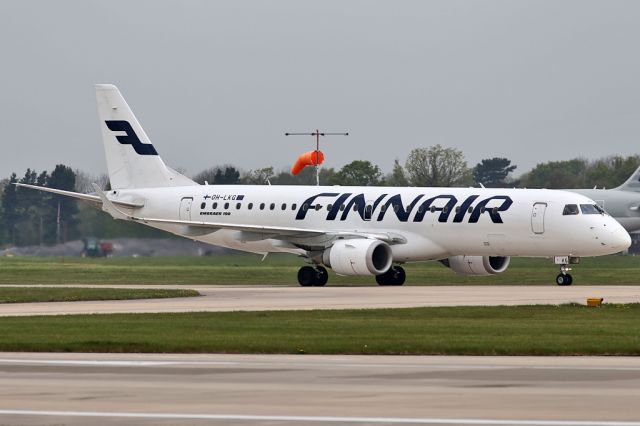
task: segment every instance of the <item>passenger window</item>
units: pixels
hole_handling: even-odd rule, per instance
[[[203,201],[201,204],[201,209],[204,209],[206,205],[205,201],[204,203]]]
[[[238,211],[241,207],[241,203],[237,203],[236,205],[236,209],[238,209]]]
[[[455,211],[457,213],[459,213],[461,208],[460,206],[456,206]]]
[[[253,206],[253,203],[249,203],[248,205],[248,209],[251,210],[252,210]]]
[[[318,211],[323,207],[319,204],[316,204],[315,209],[317,211]]]
[[[327,211],[331,211],[333,207],[333,206],[332,204],[328,204],[327,207]]]
[[[225,203],[224,205],[224,209],[228,209],[229,207],[229,203]]]
[[[283,203],[281,207],[282,210],[286,210],[286,203]]]
[[[297,204],[295,203],[293,204],[292,205],[292,210],[296,210],[297,206]]]
[[[430,208],[430,212],[433,213],[436,211],[436,207],[432,205]]]
[[[216,202],[215,201],[212,205],[212,208],[213,210],[217,209],[218,203]]]
[[[468,213],[471,214],[473,212],[473,208],[471,205],[468,209]]]
[[[580,204],[580,208],[583,214],[602,214],[605,212],[600,207],[596,205],[584,204]]]
[[[307,205],[306,203],[302,205],[302,209],[303,211],[307,211],[308,209],[308,203]]]
[[[563,210],[563,215],[577,215],[579,214],[579,210],[577,205],[575,204],[566,204]]]
[[[270,210],[274,210],[275,206],[275,203],[271,203],[270,206]]]
[[[260,206],[260,210],[264,210],[265,206],[265,203],[261,203]]]
[[[340,207],[340,211],[344,211],[345,210],[345,206],[343,203]]]

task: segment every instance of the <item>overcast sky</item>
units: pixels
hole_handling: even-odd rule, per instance
[[[396,157],[403,161],[413,148],[440,144],[462,150],[471,167],[483,158],[508,157],[518,166],[516,176],[541,162],[582,157],[590,159],[611,155],[640,154],[640,1],[627,1],[335,1],[45,1],[3,0],[0,4],[0,81],[2,85],[0,178],[14,171],[21,175],[27,167],[51,170],[60,162],[96,175],[106,170],[95,105],[93,83],[116,83],[167,164],[191,174],[227,162],[246,170],[269,166],[290,167],[299,153],[314,148],[312,137],[284,137],[284,131],[348,131],[352,135],[322,140],[327,165],[338,168],[356,159],[367,159],[389,172]]]

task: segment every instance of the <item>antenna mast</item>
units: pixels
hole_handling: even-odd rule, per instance
[[[315,162],[316,176],[316,182],[319,187],[319,181],[320,165],[318,161],[319,157],[319,144],[320,136],[332,136],[336,135],[343,136],[347,136],[350,134],[347,132],[320,132],[317,128],[314,132],[306,133],[291,133],[289,132],[285,133],[285,136],[296,135],[315,136],[316,138]]]

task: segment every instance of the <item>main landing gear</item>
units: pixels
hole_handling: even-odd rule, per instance
[[[327,284],[328,278],[328,274],[327,269],[320,265],[314,267],[308,266],[301,267],[298,273],[298,281],[301,286],[323,286]]]
[[[392,266],[388,271],[383,274],[376,276],[376,282],[381,286],[399,286],[403,285],[406,279],[406,275],[405,271],[402,267],[398,266]]]

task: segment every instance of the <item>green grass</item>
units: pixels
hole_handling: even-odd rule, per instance
[[[470,355],[640,355],[640,304],[627,305],[606,305],[601,308],[589,308],[577,305],[502,307],[459,307],[326,311],[235,312],[225,313],[133,314],[38,317],[0,317],[0,351],[127,352],[342,354],[447,354]]]
[[[57,258],[0,258],[0,284],[220,284],[239,284],[296,285],[297,269],[305,263],[291,255],[270,256],[262,263],[259,256],[237,255],[194,258],[188,257],[111,258],[107,259]],[[552,285],[559,268],[547,259],[523,259],[513,258],[509,269],[503,274],[485,277],[460,277],[437,262],[425,262],[406,265],[408,285],[439,285],[462,284],[497,285],[511,284],[528,285]],[[583,258],[581,264],[575,266],[572,272],[575,284],[640,284],[640,258],[632,256],[606,256],[597,258]],[[374,277],[340,277],[330,272],[329,285],[375,285]]]
[[[86,301],[105,300],[119,300],[142,299],[160,298],[193,297],[201,295],[196,291],[185,289],[174,290],[166,289],[141,289],[111,288],[83,288],[61,287],[56,288],[34,287],[0,287],[0,303],[52,302]]]

